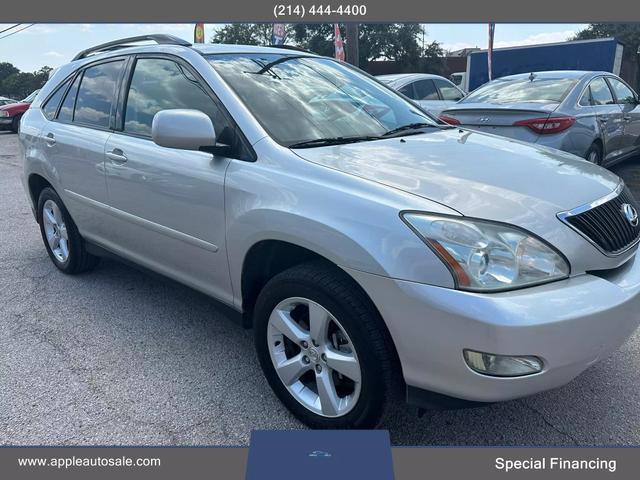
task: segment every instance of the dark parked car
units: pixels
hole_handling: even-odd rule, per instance
[[[28,109],[40,90],[38,89],[33,92],[24,99],[18,102],[10,103],[3,105],[0,100],[0,130],[11,130],[16,133],[18,132],[21,117]]]

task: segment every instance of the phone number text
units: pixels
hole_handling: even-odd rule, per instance
[[[300,4],[275,4],[273,12],[275,18],[286,17],[291,17],[304,18],[306,15],[314,17],[333,16],[358,17],[365,16],[367,12],[367,6],[362,4],[334,5],[325,4],[323,5],[313,5],[306,7]]]

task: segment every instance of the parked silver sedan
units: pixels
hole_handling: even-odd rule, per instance
[[[398,91],[416,103],[425,110],[432,114],[437,116],[445,109],[450,107],[455,104],[465,96],[465,93],[452,82],[446,78],[432,74],[414,73],[404,74],[381,75],[376,78],[393,89]]]
[[[640,109],[638,96],[628,84],[618,77],[607,72],[563,71],[549,71],[503,77],[478,88],[456,105],[443,112],[439,118],[447,123],[466,126],[479,130],[567,151],[600,165],[610,165],[640,153]]]

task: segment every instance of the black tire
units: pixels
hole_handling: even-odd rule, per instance
[[[603,155],[602,151],[602,147],[597,143],[593,143],[587,151],[585,155],[586,160],[597,165],[602,165]]]
[[[19,133],[19,130],[20,120],[22,116],[23,115],[18,115],[14,117],[11,124],[11,130],[15,133]]]
[[[51,260],[58,269],[67,274],[78,274],[93,269],[99,262],[99,257],[89,254],[86,250],[84,241],[80,235],[76,226],[63,203],[55,191],[51,187],[46,187],[41,192],[38,200],[37,217],[43,242]],[[54,202],[58,207],[63,218],[66,229],[68,241],[68,256],[64,262],[57,258],[51,248],[47,239],[43,217],[43,212],[45,204],[48,200]]]
[[[403,383],[397,357],[389,334],[378,312],[366,295],[345,272],[323,262],[311,262],[290,268],[272,278],[259,294],[254,311],[254,330],[256,351],[263,371],[270,385],[279,399],[298,419],[312,428],[333,429],[373,428],[379,424],[388,408],[398,400]],[[327,417],[314,412],[295,399],[278,376],[269,352],[268,323],[271,313],[280,302],[290,297],[303,297],[321,305],[335,317],[347,334],[359,360],[361,373],[360,395],[352,409],[340,417]]]

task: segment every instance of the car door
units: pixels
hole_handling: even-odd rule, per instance
[[[203,152],[180,150],[158,146],[151,139],[152,118],[158,111],[169,109],[197,109],[207,114],[213,121],[218,141],[233,143],[234,128],[226,114],[201,81],[187,65],[172,57],[139,56],[132,61],[129,84],[124,87],[119,129],[107,140],[105,166],[109,201],[114,219],[112,244],[126,257],[232,304],[232,298],[225,243],[224,189],[225,170],[232,159]]]
[[[616,160],[624,154],[624,123],[622,109],[616,103],[612,92],[604,77],[598,77],[591,81],[588,87],[589,91],[591,107],[596,116],[604,146],[604,164]]]
[[[622,110],[624,126],[624,137],[622,143],[623,156],[633,155],[640,150],[640,107],[638,103],[638,96],[631,88],[620,80],[614,77],[608,77],[607,79],[614,93],[616,102]]]
[[[441,111],[455,104],[464,97],[464,93],[451,82],[447,80],[435,78],[433,81],[438,91],[441,101],[442,106],[438,112],[431,112],[438,115],[442,112]]]
[[[104,155],[106,143],[111,134],[112,116],[115,106],[114,99],[124,71],[124,58],[119,58],[94,64],[82,69],[65,86],[64,100],[58,108],[48,112],[52,118],[41,131],[42,151],[57,174],[60,185],[60,195],[83,236],[89,240],[99,240],[107,234],[110,217],[108,213],[107,196],[104,169]],[[45,106],[49,106],[49,101],[54,101],[52,96]]]

